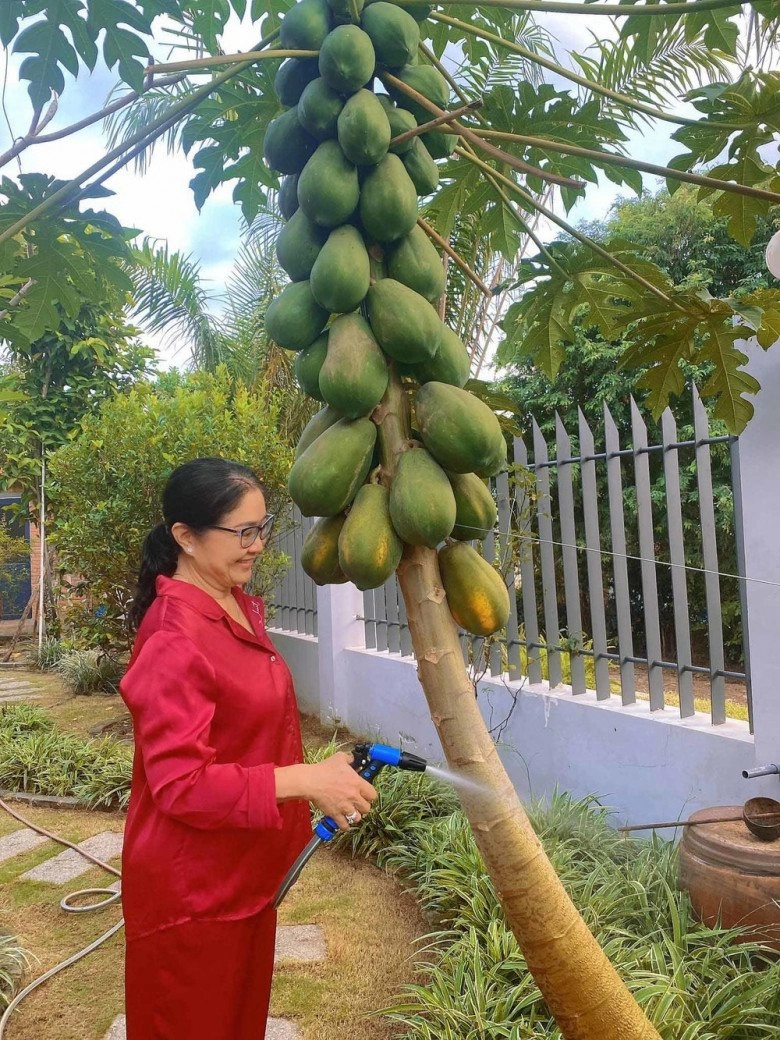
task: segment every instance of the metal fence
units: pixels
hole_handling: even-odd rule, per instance
[[[740,502],[733,489],[735,439],[710,433],[706,411],[694,389],[689,437],[680,440],[672,411],[664,412],[655,438],[634,402],[630,402],[631,443],[621,443],[617,421],[605,406],[603,427],[595,434],[581,414],[577,431],[567,431],[558,417],[550,444],[534,420],[528,441],[514,440],[514,469],[492,482],[499,512],[495,531],[485,540],[483,553],[501,567],[510,589],[511,614],[506,630],[489,641],[462,639],[465,656],[478,672],[570,685],[574,695],[593,689],[601,700],[618,693],[626,706],[644,697],[653,710],[676,704],[683,719],[706,707],[714,725],[725,721],[728,690],[750,703],[749,668],[742,638],[743,594]],[[407,657],[412,651],[404,604],[394,577],[381,588],[364,593],[365,646]],[[316,635],[316,589],[298,566],[291,568],[279,595],[279,626]],[[311,521],[303,520],[288,533],[286,551],[296,559]]]
[[[279,530],[275,538],[276,548],[288,556],[291,562],[269,602],[273,617],[272,625],[283,630],[317,636],[317,587],[303,570],[300,563],[302,546],[307,534],[315,522],[314,518],[303,517],[297,509],[293,506],[289,522]]]

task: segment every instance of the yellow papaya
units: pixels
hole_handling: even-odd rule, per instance
[[[508,590],[502,576],[470,545],[462,541],[449,544],[440,549],[438,555],[440,572],[449,608],[453,618],[460,627],[477,636],[488,637],[505,626],[509,618],[510,602]]]
[[[494,527],[497,516],[497,507],[491,491],[482,479],[473,473],[448,475],[454,493],[456,504],[456,522],[452,532],[452,537],[462,541],[483,540]]]
[[[301,565],[305,573],[319,586],[344,583],[349,580],[342,570],[339,563],[338,548],[339,537],[345,522],[345,516],[341,514],[336,516],[319,518],[309,531],[304,540],[301,553]]]
[[[412,545],[424,545],[435,549],[452,531],[456,516],[456,505],[452,487],[445,473],[425,449],[415,446],[403,453],[400,457],[390,491],[389,506],[390,515],[394,529],[403,541]]]
[[[294,462],[288,478],[288,489],[291,497],[304,516],[334,516],[346,509],[365,480],[371,464],[376,438],[376,427],[367,417],[354,420],[341,419],[318,436]]]
[[[442,382],[431,381],[424,384],[417,392],[415,402],[416,425],[425,446],[442,467],[451,472],[458,473],[474,472],[480,476],[492,476],[502,468],[506,460],[506,443],[496,415],[486,404],[468,391]]]
[[[400,562],[403,546],[394,529],[389,514],[389,491],[381,484],[365,484],[358,491],[338,539],[338,559],[342,572],[362,591],[382,586],[395,570]]]

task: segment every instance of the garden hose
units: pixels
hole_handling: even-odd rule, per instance
[[[0,1018],[0,1040],[4,1037],[6,1028],[12,1014],[22,1001],[43,983],[95,950],[120,930],[125,925],[122,919],[87,946],[70,957],[56,965],[40,976],[18,993],[10,1003]],[[82,913],[107,907],[121,898],[121,891],[115,891],[110,888],[88,888],[67,894],[60,902],[60,908],[69,913]],[[68,841],[31,822],[13,809],[1,798],[0,807],[22,824],[47,838],[76,851],[84,858],[121,879],[120,871]],[[99,901],[76,906],[70,902],[86,896],[102,896]]]

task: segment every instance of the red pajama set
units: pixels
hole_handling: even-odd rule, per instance
[[[142,621],[121,692],[133,718],[136,744],[131,791],[122,858],[122,897],[126,929],[126,1007],[128,1040],[264,1040],[277,918],[270,904],[283,877],[312,834],[308,806],[304,801],[275,802],[274,768],[303,760],[298,715],[290,672],[264,630],[262,601],[234,588],[234,595],[253,628],[252,634],[234,621],[210,595],[190,583],[158,576],[156,597]]]

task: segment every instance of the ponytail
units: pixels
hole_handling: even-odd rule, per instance
[[[142,558],[135,595],[128,614],[130,626],[133,631],[137,629],[150,605],[156,597],[156,579],[159,575],[172,576],[177,567],[179,548],[166,523],[160,523],[150,531],[143,544]]]

